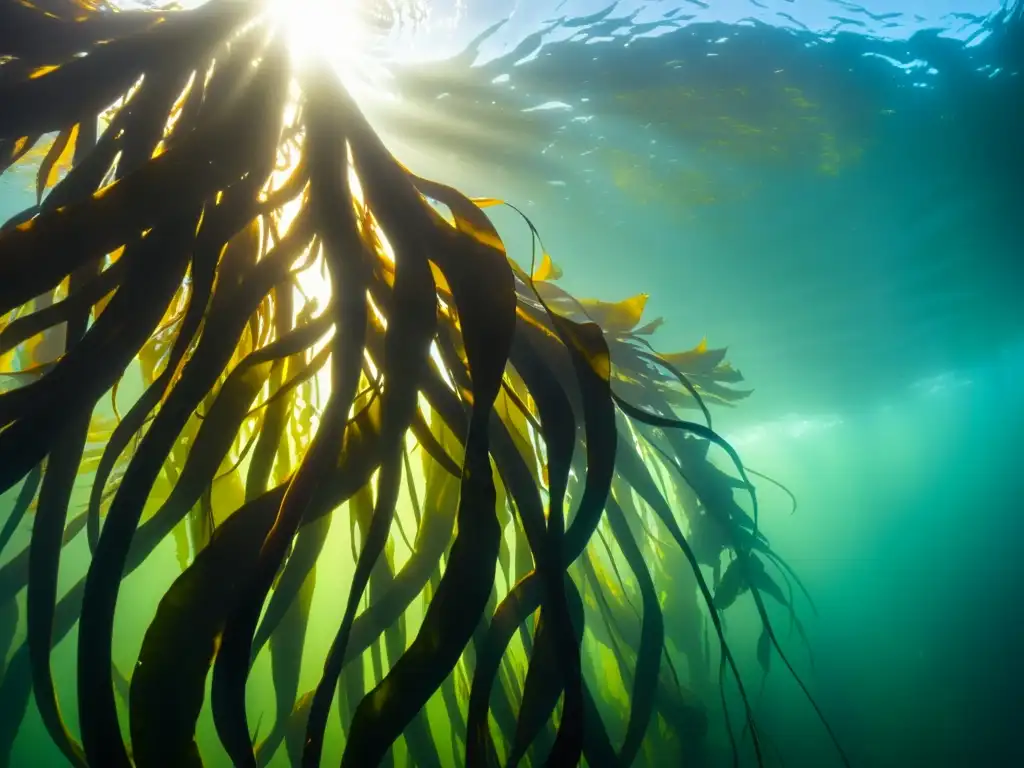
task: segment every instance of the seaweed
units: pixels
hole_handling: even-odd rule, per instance
[[[333,70],[323,62],[294,67],[276,18],[264,3],[214,0],[194,10],[121,11],[83,0],[3,1],[0,11],[0,174],[39,150],[34,204],[0,229],[0,365],[0,493],[21,485],[0,533],[0,607],[3,659],[0,763],[6,763],[32,694],[50,738],[73,766],[202,766],[196,720],[209,705],[221,744],[236,766],[265,765],[283,744],[293,764],[320,765],[334,700],[346,735],[342,766],[388,762],[400,737],[419,766],[458,763],[626,766],[670,745],[696,755],[708,728],[702,702],[685,688],[667,648],[674,633],[704,624],[697,594],[720,642],[720,675],[734,674],[759,762],[762,741],[720,615],[743,592],[752,594],[764,628],[756,654],[766,672],[773,648],[793,675],[761,596],[787,607],[798,631],[791,581],[803,586],[760,529],[756,494],[737,452],[711,427],[711,409],[747,397],[722,348],[659,354],[650,341],[662,319],[642,324],[646,294],[615,302],[575,298],[556,283],[563,276],[526,217],[535,245],[527,271],[508,254],[485,209],[499,204],[417,176],[394,159]],[[129,678],[114,665],[115,617],[123,582],[173,534],[181,570],[161,597]],[[302,690],[300,671],[332,522],[348,517],[354,574],[315,688]],[[62,717],[51,668],[52,648],[77,625],[78,731]],[[249,723],[245,688],[264,649],[269,654],[275,715]],[[85,530],[90,554],[86,575],[60,596],[57,581],[65,546]],[[589,649],[608,648],[628,699],[624,712],[608,705],[608,681],[592,674]],[[657,590],[689,569],[693,599],[685,617],[668,613]],[[142,389],[122,414],[117,394],[126,376],[141,378]],[[435,705],[451,723],[450,743],[439,737],[426,714]],[[26,589],[25,640],[17,645],[17,594]],[[711,463],[711,446],[723,450],[737,478]],[[16,531],[31,523],[28,547],[10,554]],[[613,738],[607,721],[625,716],[623,737]],[[767,572],[764,560],[783,574],[788,596]],[[679,419],[680,410],[699,410],[705,423]],[[127,700],[127,743],[116,697]],[[749,493],[749,516],[732,496]],[[718,578],[723,552],[733,558]]]

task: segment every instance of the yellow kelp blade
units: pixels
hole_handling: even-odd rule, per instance
[[[533,281],[547,281],[559,279],[563,274],[562,270],[554,263],[549,254],[545,252],[542,257],[541,263],[537,267],[532,276]]]
[[[45,191],[55,185],[63,173],[69,169],[74,155],[80,126],[76,123],[72,126],[61,131],[52,143],[38,169],[36,186],[37,204],[41,203]]]
[[[648,294],[642,293],[615,303],[604,302],[596,299],[580,299],[579,303],[584,309],[591,320],[601,326],[604,331],[610,333],[625,333],[633,330],[640,321],[648,299]]]
[[[684,373],[708,373],[723,361],[727,352],[727,348],[709,349],[706,336],[697,346],[690,350],[684,352],[670,353],[663,353],[661,357]]]

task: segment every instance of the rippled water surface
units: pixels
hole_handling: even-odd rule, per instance
[[[762,402],[776,397],[770,381],[785,372],[785,390],[818,407],[869,401],[968,359],[980,359],[1019,333],[1020,231],[1014,212],[1019,195],[1021,86],[1016,26],[995,2],[854,3],[853,2],[459,3],[400,49],[416,63],[398,67],[384,97],[369,106],[412,155],[477,189],[523,202],[567,267],[572,287],[585,293],[648,289],[654,312],[665,315],[675,333],[712,334],[743,356],[744,369],[760,386]],[[425,66],[421,59],[456,51],[462,55]]]

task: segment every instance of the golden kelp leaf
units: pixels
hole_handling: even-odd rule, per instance
[[[179,95],[177,99],[171,107],[164,130],[163,140],[158,144],[158,148],[162,148],[161,153],[166,147],[164,140],[170,136],[174,127],[183,113],[184,107],[192,92],[196,79],[194,72],[188,83]]]
[[[250,321],[246,326],[240,337],[237,345],[227,366],[229,370],[233,368],[255,350],[258,340],[254,336],[252,323],[250,317]]]
[[[62,301],[68,297],[68,293],[70,289],[70,276],[68,276],[57,285],[54,290],[51,297],[51,302],[56,303]]]
[[[12,142],[2,142],[0,153],[0,173],[2,173],[25,157],[35,145],[39,138],[38,134],[30,136],[23,136]]]
[[[116,421],[113,417],[109,417],[102,413],[94,412],[90,421],[89,429],[87,438],[90,443],[96,443],[100,444],[105,443],[109,440],[116,426]]]
[[[93,304],[92,309],[93,320],[99,317],[112,299],[117,289],[113,289]],[[109,264],[112,265],[118,261],[126,248],[122,245],[114,251],[108,254]]]
[[[0,355],[0,376],[4,376],[12,374],[14,371],[15,360],[18,353],[17,347]]]
[[[104,296],[99,299],[93,306],[92,311],[94,321],[103,312],[116,292],[116,289],[113,289]]]
[[[429,263],[433,277],[439,293],[445,294],[449,297],[451,294],[451,289],[447,282],[447,281],[442,272],[435,262],[431,261]]]
[[[493,207],[504,204],[504,201],[496,198],[470,198],[471,202],[479,208],[483,209],[484,208]]]
[[[123,254],[125,250],[125,246],[121,245],[113,251],[108,254],[109,265],[110,263],[112,265],[118,261]]]
[[[21,369],[25,370],[31,367],[40,365],[49,361],[45,361],[39,358],[39,349],[43,342],[45,332],[40,332],[24,342],[21,348]]]
[[[562,270],[555,264],[548,253],[544,253],[541,262],[532,276],[533,281],[546,281],[559,279],[563,274]]]
[[[580,299],[579,303],[585,309],[591,320],[600,325],[605,332],[614,333],[623,333],[631,331],[639,323],[648,299],[648,294],[642,293],[616,303],[605,302],[594,299]]]
[[[153,335],[140,350],[137,356],[140,364],[143,380],[148,387],[157,377],[157,370],[170,344],[169,340],[162,335]]]
[[[241,472],[237,469],[217,478],[213,483],[212,490],[212,503],[215,524],[219,526],[232,514],[243,505],[245,498],[245,490]]]
[[[727,351],[726,348],[714,349],[709,349],[706,337],[696,347],[688,351],[675,353],[664,353],[660,355],[664,360],[678,369],[685,374],[700,373],[709,373],[724,360]]]
[[[37,68],[30,72],[27,79],[37,79],[57,70],[60,65],[45,65]]]
[[[77,138],[79,131],[79,124],[75,124],[70,128],[66,128],[55,138],[37,171],[36,183],[37,205],[41,200],[45,191],[56,184],[62,174],[70,169],[73,160]]]

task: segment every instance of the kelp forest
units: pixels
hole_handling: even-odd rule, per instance
[[[742,375],[705,341],[685,353],[658,350],[658,319],[641,324],[646,295],[615,302],[575,298],[558,286],[561,274],[529,220],[533,252],[508,254],[487,209],[516,202],[473,198],[406,167],[390,153],[334,71],[323,61],[296,65],[267,3],[214,0],[192,10],[111,7],[98,0],[0,0],[0,169],[8,178],[30,169],[36,203],[3,224],[0,242],[0,764],[51,764],[48,757],[12,759],[20,731],[36,711],[49,741],[72,766],[340,765],[617,766],[701,765],[708,734],[721,729],[728,754],[777,763],[754,714],[758,679],[740,675],[725,623],[730,606],[749,592],[762,623],[757,660],[797,676],[786,653],[804,653],[800,615],[814,608],[799,579],[759,527],[756,475],[712,426],[715,408],[743,404]],[[73,686],[58,685],[54,648],[69,640]],[[145,630],[125,654],[121,626],[144,620]]]

